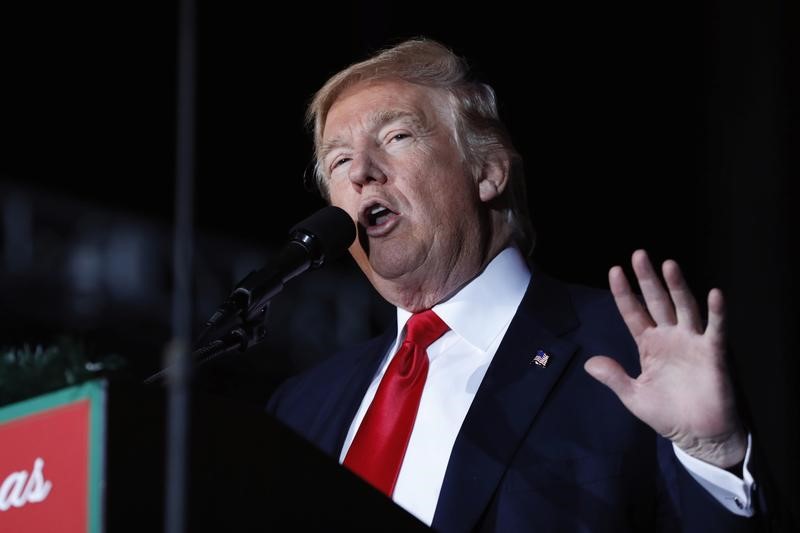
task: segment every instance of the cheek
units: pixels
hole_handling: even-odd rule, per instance
[[[444,216],[448,216],[466,209],[470,209],[478,200],[478,194],[477,185],[472,182],[470,178],[462,173],[460,169],[445,168],[441,173],[429,180],[423,185],[424,189],[420,191],[418,197],[423,200],[427,201],[428,205]]]
[[[358,199],[351,195],[346,194],[347,190],[343,188],[341,184],[330,184],[329,191],[329,200],[331,205],[344,209],[351,217],[354,221],[357,220]]]

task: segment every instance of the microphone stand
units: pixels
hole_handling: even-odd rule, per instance
[[[326,260],[343,253],[356,237],[356,229],[348,214],[338,207],[328,206],[296,225],[290,232],[291,239],[279,252],[269,266],[252,272],[241,281],[227,299],[206,322],[193,347],[192,358],[196,366],[234,350],[243,352],[253,345],[263,341],[266,335],[266,325],[267,313],[271,299],[284,288],[285,283],[304,272],[321,267]],[[167,373],[169,366],[145,379],[144,384],[151,384],[161,380]]]
[[[259,308],[247,313],[247,318],[241,315],[235,315],[219,327],[205,330],[199,341],[195,345],[192,352],[192,358],[194,366],[198,367],[216,358],[234,351],[244,352],[250,347],[263,341],[266,337],[267,328],[266,326],[269,304],[268,302]],[[169,366],[160,370],[143,381],[144,385],[150,385],[165,379],[170,369]]]
[[[311,237],[300,232],[296,232],[293,239],[281,252],[271,266],[250,273],[240,282],[228,298],[206,322],[193,347],[192,358],[195,366],[199,366],[217,357],[237,350],[244,353],[249,347],[264,341],[267,331],[266,324],[269,305],[272,298],[281,291],[288,280],[311,268],[316,268],[322,264],[322,258],[313,260],[309,256],[322,256],[315,251],[318,246]],[[163,379],[169,370],[167,366],[144,380],[144,384],[153,384]]]

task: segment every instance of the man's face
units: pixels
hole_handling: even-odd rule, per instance
[[[331,203],[346,210],[359,225],[359,237],[350,249],[352,256],[379,292],[391,302],[406,308],[418,306],[408,301],[414,291],[434,291],[467,281],[455,278],[475,275],[480,265],[480,241],[486,230],[476,183],[470,175],[455,142],[454,121],[446,94],[437,90],[400,81],[382,81],[357,84],[343,92],[329,110],[323,130],[321,160],[328,178]]]

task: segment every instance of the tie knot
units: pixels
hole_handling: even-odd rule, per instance
[[[414,314],[409,320],[407,326],[407,332],[405,340],[418,345],[426,349],[431,344],[444,334],[449,328],[433,310],[427,310],[420,313]]]

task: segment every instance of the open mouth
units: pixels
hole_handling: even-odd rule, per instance
[[[383,225],[397,215],[396,213],[384,205],[374,201],[362,210],[362,215],[360,218],[363,225],[368,228]]]

